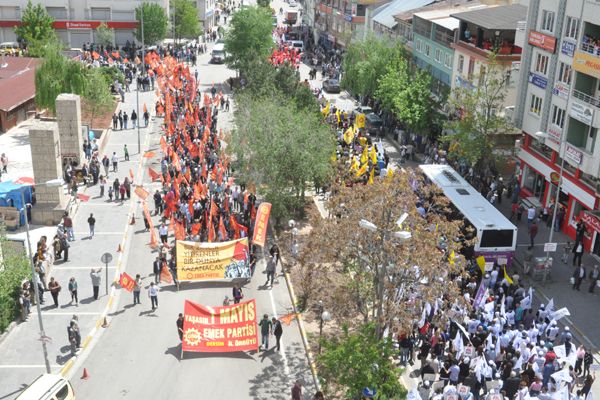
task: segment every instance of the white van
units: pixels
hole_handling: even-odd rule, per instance
[[[0,43],[0,55],[15,55],[19,53],[20,52],[20,48],[18,43],[16,42],[2,42],[4,43]]]
[[[44,374],[39,377],[26,389],[17,397],[17,400],[74,400],[75,398],[74,390],[68,380],[59,375],[48,374]]]
[[[304,53],[304,42],[300,40],[290,40],[286,42],[289,46],[291,46],[295,49],[302,53],[303,51]]]
[[[214,46],[211,53],[211,62],[217,64],[222,64],[225,60],[225,54],[224,44],[222,43],[218,43],[214,45]]]

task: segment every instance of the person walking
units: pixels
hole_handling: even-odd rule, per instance
[[[73,228],[73,222],[71,218],[69,216],[67,212],[65,212],[63,216],[63,225],[66,231],[67,235],[67,240],[70,241],[75,241],[74,233]]]
[[[232,290],[232,296],[234,300],[234,304],[236,304],[240,303],[240,302],[243,297],[243,293],[241,287],[235,284]]]
[[[118,157],[115,152],[114,151],[111,159],[113,168],[113,171],[111,172],[117,172],[118,170]]]
[[[132,110],[131,115],[132,128],[135,129],[136,129],[137,119],[137,114],[135,110]]]
[[[302,400],[302,386],[300,380],[296,380],[291,390],[292,400]]]
[[[181,342],[182,340],[183,342],[183,332],[184,334],[183,328],[184,322],[184,318],[182,313],[179,313],[176,323],[178,334]]]
[[[530,244],[530,245],[528,249],[531,250],[534,246],[534,240],[538,232],[538,229],[537,222],[534,220],[529,228]]]
[[[584,251],[583,241],[578,243],[575,243],[575,244],[572,251],[574,253],[573,260],[573,266],[581,266],[582,258]]]
[[[2,153],[1,157],[0,155],[0,160],[2,168],[2,173],[6,174],[9,161],[8,158],[5,153]]]
[[[127,146],[127,144],[124,144],[124,159],[125,161],[129,161],[129,154]]]
[[[90,213],[90,215],[88,219],[87,220],[89,227],[89,235],[90,239],[94,236],[95,226],[96,220],[93,215],[93,213]]]
[[[163,244],[167,244],[168,240],[168,228],[165,224],[164,221],[159,228],[159,235],[160,239]]]
[[[272,319],[273,333],[276,339],[276,350],[280,352],[280,341],[283,331],[282,325],[280,321],[274,317]]]
[[[116,113],[114,113],[112,117],[113,131],[117,130],[118,124],[118,117]]]
[[[127,130],[128,128],[128,122],[129,118],[126,112],[123,112],[123,117],[124,129]]]
[[[275,274],[276,265],[273,256],[271,256],[267,263],[266,267],[267,279],[265,285],[269,285],[269,279],[271,288],[273,285]]]
[[[588,277],[590,281],[590,285],[588,291],[590,293],[594,293],[594,289],[597,285],[597,283],[600,278],[600,267],[597,263],[590,272]]]
[[[149,118],[150,116],[148,111],[146,111],[148,110],[144,111],[143,116],[145,127],[147,127],[149,122]]]
[[[159,289],[157,285],[153,282],[151,282],[150,286],[148,289],[148,295],[151,301],[152,308],[153,312],[157,307],[158,309],[158,293]]]
[[[528,208],[527,213],[527,222],[528,228],[530,228],[536,216],[536,210],[535,206],[532,205]]]
[[[157,284],[159,283],[162,266],[163,262],[160,256],[161,255],[158,255],[153,263],[153,267],[154,283]]]
[[[100,197],[104,197],[105,187],[107,183],[107,179],[103,176],[105,175],[101,175],[99,179],[100,193]]]
[[[90,274],[91,279],[93,288],[93,294],[94,300],[98,300],[99,292],[99,287],[101,283],[101,272],[102,268],[94,269],[92,267]]]
[[[258,324],[260,328],[261,332],[261,344],[258,349],[264,349],[266,352],[269,348],[269,335],[272,334],[272,323],[269,319],[267,314],[264,314],[262,320]]]
[[[109,173],[110,161],[107,155],[104,155],[103,159],[102,160],[102,164],[104,168],[106,178],[109,178]]]
[[[78,286],[77,282],[74,277],[71,277],[68,284],[68,289],[71,295],[71,305],[75,300],[75,304],[78,305]]]
[[[140,299],[140,295],[142,284],[142,282],[140,274],[136,274],[136,276],[133,291],[133,304],[141,304]]]
[[[124,122],[122,113],[120,110],[118,115],[119,129],[122,130],[123,130],[123,122]]]
[[[585,267],[579,266],[578,266],[573,273],[573,280],[574,278],[573,285],[573,290],[580,290],[580,286],[583,280],[585,279],[586,273]]]
[[[58,303],[58,298],[61,288],[60,284],[56,281],[54,277],[50,277],[50,281],[48,284],[48,288],[50,292],[53,299],[55,308],[58,308],[59,304]]]

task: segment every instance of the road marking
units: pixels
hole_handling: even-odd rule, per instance
[[[46,366],[44,365],[37,365],[33,364],[35,365],[0,365],[0,369],[17,369],[36,368],[46,368]],[[61,367],[60,365],[51,365],[51,368],[56,368]]]
[[[281,355],[284,365],[284,372],[286,376],[291,377],[290,370],[288,363],[287,357],[285,352],[285,348],[284,344],[280,341],[280,350],[279,354]],[[269,290],[269,295],[272,307],[273,315],[277,317],[278,317],[278,315],[275,304],[272,290],[273,289]]]
[[[53,315],[68,315],[72,316],[74,313],[79,316],[82,315],[100,315],[103,313],[99,312],[74,312],[77,310],[73,310],[73,312],[54,312],[50,311],[42,312],[43,317],[44,316]],[[32,315],[37,315],[37,312],[33,312],[29,314]]]

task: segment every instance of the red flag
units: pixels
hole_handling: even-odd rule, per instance
[[[151,176],[152,181],[156,181],[156,180],[160,179],[160,174],[151,168],[149,166],[148,171],[150,178]]]
[[[174,231],[174,235],[176,240],[185,240],[186,235],[185,234],[185,230],[184,226],[182,222],[177,221],[175,222]]]
[[[252,242],[256,244],[261,247],[265,245],[266,240],[267,228],[271,207],[270,203],[263,202],[259,205],[258,212],[258,216],[255,221],[254,229],[253,234],[253,238]]]
[[[81,200],[81,201],[85,202],[89,201],[90,197],[90,196],[84,194],[78,193],[77,195],[77,199]]]
[[[135,286],[135,281],[131,276],[124,272],[120,275],[120,279],[119,282],[120,286],[130,292],[132,292]]]
[[[151,151],[147,151],[149,152],[144,153],[143,157],[146,158],[153,158],[155,156],[155,152]]]
[[[230,215],[230,225],[234,231],[234,239],[239,239],[240,237],[240,235],[238,225],[235,219],[234,215]]]
[[[229,238],[228,237],[227,231],[223,222],[222,216],[220,216],[219,219],[219,223],[218,227],[223,241],[225,241]]]
[[[212,217],[209,217],[208,224],[208,242],[214,242],[216,234],[215,236],[214,226],[212,221]]]
[[[133,169],[130,169],[129,172],[129,174],[132,180],[134,179],[134,174]]]
[[[171,274],[167,267],[166,263],[163,263],[163,265],[161,269],[160,278],[160,282],[163,283],[169,283],[169,284],[173,283],[172,275]]]

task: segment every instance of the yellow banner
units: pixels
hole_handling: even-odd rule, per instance
[[[237,240],[225,242],[213,243],[203,243],[187,241],[176,241],[176,251],[177,257],[176,261],[177,271],[177,276],[180,281],[199,281],[242,278],[250,278],[248,246],[248,238],[243,238]]]
[[[361,113],[356,115],[356,124],[358,128],[364,128],[365,126],[365,118],[366,120],[365,114]]]

